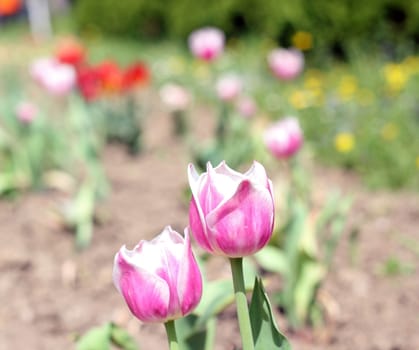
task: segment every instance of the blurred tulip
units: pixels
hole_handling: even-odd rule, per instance
[[[230,74],[223,76],[217,80],[216,87],[217,94],[220,99],[224,101],[231,101],[235,99],[241,93],[242,89],[242,83],[241,79],[237,76],[232,74]]]
[[[303,133],[301,129],[297,118],[292,117],[288,117],[277,122],[271,126],[267,129],[264,135],[264,140],[266,145],[269,150],[275,157],[280,158],[287,158],[293,155],[301,148],[303,141]]]
[[[132,64],[123,72],[122,81],[122,90],[128,90],[136,86],[141,86],[145,85],[149,82],[150,78],[150,71],[144,63],[140,62],[135,62],[137,63]]]
[[[91,101],[99,97],[101,93],[102,89],[102,83],[100,79],[100,75],[95,67],[84,66],[77,69],[77,82],[78,88],[81,94],[86,101]]]
[[[254,116],[257,110],[257,107],[255,102],[251,97],[247,96],[243,96],[237,101],[236,108],[240,115],[246,118],[250,118]]]
[[[42,84],[43,77],[58,64],[57,60],[55,58],[49,57],[43,57],[37,59],[32,62],[29,68],[29,72],[32,78],[37,82],[41,84]]]
[[[0,16],[10,16],[15,14],[21,10],[22,6],[22,1],[20,0],[1,0],[0,3]]]
[[[191,312],[199,303],[202,293],[202,277],[192,251],[188,233],[186,229],[184,238],[169,226],[164,229],[162,233],[149,242],[143,240],[132,250],[128,250],[124,245],[114,257],[113,280],[116,287],[123,297],[132,313],[140,320],[147,323],[164,322],[182,317]]]
[[[59,45],[56,51],[56,57],[59,62],[67,64],[74,66],[78,66],[84,61],[85,57],[85,48],[77,41],[72,39],[68,39]]]
[[[223,32],[217,28],[211,27],[206,27],[195,31],[191,33],[188,39],[189,48],[194,56],[205,61],[212,61],[220,56],[224,49],[225,36]]]
[[[76,83],[76,74],[75,70],[72,66],[65,64],[61,64],[57,63],[55,66],[51,67],[45,71],[41,79],[41,83],[50,93],[54,95],[59,96],[67,95],[72,89]]]
[[[268,58],[268,64],[274,75],[280,79],[285,80],[291,80],[295,78],[300,74],[303,69],[304,65],[304,58],[303,54],[299,51],[295,49],[289,49],[277,48],[269,53]]]
[[[193,165],[189,164],[188,173],[189,182],[192,193],[192,197],[189,209],[189,221],[191,231],[199,245],[208,252],[229,257],[240,257],[250,255],[262,249],[268,242],[272,234],[274,222],[274,207],[272,185],[266,174],[264,167],[259,162],[254,162],[252,167],[244,174],[235,171],[228,167],[224,161],[214,169],[209,162],[207,166],[207,172],[198,175]]]
[[[102,87],[104,91],[111,92],[116,92],[120,91],[122,87],[122,83],[123,75],[122,71],[116,62],[109,60],[102,62],[95,67],[96,71],[101,82]]]
[[[20,103],[19,103],[16,108],[16,115],[19,121],[23,122],[21,123],[29,124],[36,118],[38,111],[37,107],[32,103],[24,101]]]
[[[67,64],[63,64],[52,58],[46,57],[35,60],[30,66],[29,71],[32,78],[52,94],[61,96],[69,93],[76,83],[76,72],[74,68]]]
[[[191,97],[188,91],[183,87],[179,85],[171,83],[163,85],[159,92],[162,101],[170,110],[175,111],[179,111],[187,109],[187,108],[191,101]]]

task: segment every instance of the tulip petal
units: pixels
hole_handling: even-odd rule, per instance
[[[213,250],[207,238],[205,222],[203,218],[201,218],[202,212],[196,202],[195,198],[192,198],[189,209],[189,225],[195,239],[200,246],[206,250],[210,252]]]
[[[185,241],[182,260],[181,258],[177,279],[177,288],[182,315],[188,314],[199,302],[202,295],[202,279],[200,271],[193,254],[191,247],[190,237],[187,229],[185,229]]]
[[[249,255],[259,250],[267,243],[271,236],[273,228],[274,214],[274,206],[272,196],[268,189],[252,182],[249,180],[243,180],[238,187],[233,197],[229,199],[206,216],[207,224],[211,235],[216,242],[218,252],[231,257],[235,257]]]
[[[246,177],[250,180],[255,183],[266,184],[267,188],[269,188],[268,179],[265,168],[258,162],[254,161],[251,167],[244,175]]]
[[[227,165],[225,161],[222,161],[218,166],[214,168],[214,170],[217,174],[229,176],[233,181],[236,181],[238,182],[244,179],[244,175],[232,169]]]
[[[170,295],[169,286],[163,279],[141,268],[134,266],[126,261],[123,249],[115,256],[114,280],[118,289],[124,297],[132,313],[141,320],[145,322],[161,322],[166,320],[168,315],[168,310]]]

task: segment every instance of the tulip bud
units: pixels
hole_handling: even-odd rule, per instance
[[[264,136],[264,140],[266,145],[269,150],[275,157],[280,158],[287,158],[295,154],[299,150],[302,145],[303,141],[303,134],[299,124],[298,119],[291,117],[287,117],[277,122],[268,128]]]
[[[279,48],[270,52],[268,56],[268,64],[273,73],[280,79],[285,80],[291,80],[297,77],[301,72],[304,66],[304,58],[303,54],[299,51],[295,49],[285,49]]]
[[[262,249],[268,242],[272,234],[274,222],[274,204],[272,192],[272,183],[268,178],[264,168],[259,162],[254,162],[252,167],[244,174],[235,171],[230,168],[223,162],[214,169],[208,162],[207,171],[199,176],[192,164],[189,165],[188,172],[189,183],[192,191],[192,197],[189,210],[189,220],[191,232],[200,246],[207,251],[214,254],[230,257],[240,257],[250,255]]]
[[[191,33],[188,39],[189,48],[194,56],[205,61],[212,61],[219,57],[223,51],[224,47],[225,38],[224,33],[220,30],[216,28],[210,27],[206,27],[195,31]]]
[[[191,248],[189,236],[186,229],[184,238],[169,226],[164,229],[162,233],[149,242],[143,240],[132,250],[128,250],[124,245],[114,257],[113,280],[116,287],[123,297],[132,313],[143,322],[152,323],[162,323],[182,317],[191,312],[199,303],[202,293],[202,278]]]

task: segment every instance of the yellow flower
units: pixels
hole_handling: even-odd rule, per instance
[[[355,146],[355,140],[353,134],[348,132],[343,132],[338,134],[337,134],[334,141],[335,141],[335,147],[338,152],[343,153],[347,153],[353,150]]]
[[[397,137],[399,133],[399,129],[397,125],[391,122],[384,125],[381,130],[381,135],[383,139],[387,141],[391,141],[393,140]]]
[[[347,75],[343,76],[340,82],[338,89],[338,93],[340,97],[343,101],[347,101],[351,99],[357,91],[358,87],[357,81],[355,77],[350,75]]]
[[[313,46],[313,39],[311,33],[303,31],[297,31],[292,37],[292,42],[295,47],[303,51],[310,50]]]
[[[416,166],[419,170],[419,156],[417,156],[416,159]]]
[[[384,75],[387,85],[391,92],[398,92],[402,90],[405,86],[407,82],[409,77],[405,68],[400,64],[390,63],[392,64],[387,64],[384,68]]]
[[[289,101],[294,108],[298,109],[302,109],[306,108],[310,105],[310,101],[309,96],[304,90],[297,90],[292,92],[292,93],[289,97]]]
[[[318,89],[322,87],[323,83],[321,79],[318,76],[314,75],[307,75],[305,79],[304,80],[304,87],[308,88],[309,89]]]

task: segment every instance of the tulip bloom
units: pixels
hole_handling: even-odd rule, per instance
[[[45,71],[45,75],[41,78],[41,83],[47,91],[54,95],[59,96],[67,95],[72,89],[76,83],[76,72],[74,68],[70,65],[57,63],[58,64]]]
[[[231,169],[223,162],[214,169],[208,162],[207,171],[199,176],[192,164],[189,165],[188,172],[189,183],[192,191],[192,197],[189,210],[189,221],[191,231],[199,245],[208,252],[232,258],[250,255],[262,249],[268,242],[272,234],[274,222],[274,206],[272,184],[268,178],[264,168],[259,162],[254,162],[251,168],[246,173],[242,174]]]
[[[216,28],[210,27],[206,27],[195,31],[191,33],[188,39],[189,48],[194,56],[205,61],[209,62],[214,60],[221,55],[222,51],[223,53],[225,38],[224,33],[220,30]]]
[[[124,245],[114,257],[113,280],[116,287],[125,299],[131,312],[141,321],[149,323],[161,322],[162,323],[182,317],[191,312],[199,303],[202,293],[202,278],[191,248],[188,232],[185,229],[185,238],[168,226],[164,229],[162,233],[149,242],[143,240],[132,250],[128,250]]]
[[[242,90],[243,85],[241,80],[238,76],[231,74],[223,76],[218,80],[216,84],[216,88],[217,94],[220,99],[224,101],[231,101],[238,97]]]
[[[295,78],[300,74],[303,69],[304,65],[304,58],[303,54],[299,51],[295,49],[285,49],[279,48],[270,52],[268,56],[268,64],[274,75],[280,79],[285,80],[291,80]]]
[[[59,62],[71,65],[76,67],[81,65],[85,59],[85,49],[80,43],[73,39],[68,39],[61,43],[58,47],[56,51],[56,57]]]
[[[60,96],[68,94],[74,86],[76,82],[76,71],[71,65],[59,63],[56,59],[47,57],[45,58],[41,58],[34,61],[29,68],[30,74],[34,80],[52,94]]]
[[[159,94],[162,101],[170,110],[175,111],[182,111],[187,109],[191,101],[191,97],[188,91],[183,87],[179,85],[172,83],[165,84],[160,90]]]
[[[243,96],[238,100],[236,104],[236,108],[240,115],[244,117],[245,118],[250,118],[254,116],[256,114],[257,110],[257,106],[255,102],[251,97],[247,96]]]
[[[301,148],[303,141],[303,134],[299,124],[298,119],[293,117],[289,117],[281,120],[277,122],[267,129],[264,135],[264,140],[266,145],[269,150],[275,157],[280,158],[287,158],[293,155]]]
[[[140,62],[135,62],[125,69],[123,73],[122,80],[122,88],[124,91],[132,88],[136,86],[143,86],[147,84],[150,80],[150,71],[144,63]]]
[[[18,104],[15,111],[18,120],[25,124],[30,124],[36,117],[38,113],[38,111],[37,107],[33,104],[32,103],[23,101]]]

